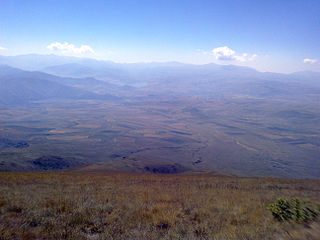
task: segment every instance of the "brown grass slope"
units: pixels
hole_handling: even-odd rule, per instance
[[[320,180],[300,180],[257,178],[244,178],[221,176],[213,176],[209,174],[171,175],[137,174],[113,173],[71,172],[57,173],[0,173],[0,239],[154,239],[217,239],[221,240],[244,239],[319,239],[319,226],[317,222],[305,226],[294,223],[280,223],[274,220],[266,206],[279,197],[288,198],[297,197],[315,202],[320,199]]]

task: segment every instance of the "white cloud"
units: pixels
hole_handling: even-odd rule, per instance
[[[6,50],[6,48],[0,46],[0,50]]]
[[[234,60],[235,52],[236,51],[234,51],[228,47],[226,46],[222,47],[219,47],[212,50],[212,53],[215,55],[216,59],[221,60]]]
[[[244,62],[248,61],[252,61],[259,55],[255,54],[254,54],[250,56],[249,55],[248,53],[244,53],[241,55],[236,55],[236,52],[228,47],[226,46],[222,46],[224,47],[219,47],[212,50],[213,55],[215,56],[217,60],[236,61]]]
[[[314,64],[318,62],[318,60],[316,59],[305,58],[303,61],[305,63],[307,63]]]
[[[64,53],[82,54],[85,53],[94,53],[94,51],[90,46],[86,45],[82,45],[78,48],[73,45],[73,44],[66,42],[62,43],[58,42],[56,42],[47,46],[48,49],[50,50],[61,51]]]

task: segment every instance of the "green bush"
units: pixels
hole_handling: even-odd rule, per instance
[[[293,214],[290,208],[290,204],[289,201],[281,198],[278,198],[275,202],[269,205],[268,208],[272,213],[273,217],[279,221],[283,221],[291,219]]]
[[[306,222],[314,220],[318,215],[319,211],[311,206],[309,202],[299,200],[301,199],[295,198],[294,198],[289,201],[289,200],[278,198],[275,202],[269,205],[268,208],[271,212],[275,219],[276,219],[281,222],[286,221],[293,220],[297,222]]]

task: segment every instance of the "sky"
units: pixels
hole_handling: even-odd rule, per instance
[[[286,73],[305,70],[320,71],[320,0],[223,0],[219,1],[211,0],[105,0],[97,1],[61,0],[0,0],[0,55],[16,55],[33,53],[44,54],[52,54],[85,57],[122,62],[152,62],[177,61],[186,63],[203,64],[210,63],[239,65],[252,67],[261,71],[282,72]]]

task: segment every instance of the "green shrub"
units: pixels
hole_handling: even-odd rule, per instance
[[[319,211],[311,206],[309,202],[299,200],[301,199],[295,198],[294,198],[289,201],[289,200],[278,198],[275,202],[269,205],[268,208],[271,212],[275,219],[276,219],[281,222],[286,221],[293,220],[297,222],[306,222],[314,220],[318,215]]]
[[[290,204],[289,201],[281,198],[278,198],[275,202],[269,205],[268,208],[272,213],[273,217],[279,221],[283,221],[291,219],[293,214],[290,208]]]

